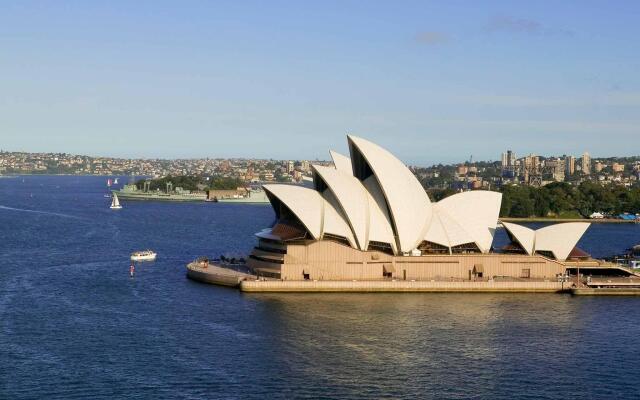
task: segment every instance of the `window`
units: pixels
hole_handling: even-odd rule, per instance
[[[418,251],[419,250],[424,254],[449,254],[449,247],[445,246],[435,243],[428,241],[422,241],[418,247]]]
[[[346,246],[351,247],[350,243],[349,242],[346,238],[342,236],[326,233],[323,235],[323,239],[326,240],[337,242],[341,244]]]
[[[541,250],[536,250],[535,254],[551,259],[555,259],[555,257],[551,251]]]
[[[470,242],[471,243],[460,244],[462,245],[453,246],[451,249],[453,254],[462,254],[477,253],[481,253],[481,252],[476,243]]]
[[[388,254],[393,255],[393,251],[391,245],[388,243],[374,241],[370,241],[369,243],[368,250],[380,251],[381,252]]]

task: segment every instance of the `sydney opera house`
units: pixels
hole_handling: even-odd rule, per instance
[[[590,224],[586,223],[562,223],[535,230],[517,224],[503,223],[511,242],[506,248],[494,249],[493,244],[501,203],[501,193],[481,190],[459,193],[433,203],[416,177],[399,159],[378,145],[359,137],[348,136],[350,157],[331,151],[333,166],[313,166],[314,188],[289,185],[264,185],[265,190],[277,217],[273,226],[256,234],[258,241],[247,263],[258,275],[285,280],[373,280],[384,279],[407,280],[485,280],[501,277],[524,279],[554,279],[565,273],[567,260],[582,253],[575,246]]]

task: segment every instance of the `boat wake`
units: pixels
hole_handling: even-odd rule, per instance
[[[83,220],[83,218],[72,215],[60,213],[46,211],[42,211],[26,209],[17,208],[0,205],[0,210],[4,210],[22,212],[39,214],[56,216],[66,218],[76,219],[79,220]]]

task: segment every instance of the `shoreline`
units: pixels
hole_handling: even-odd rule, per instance
[[[515,217],[500,217],[498,221],[511,222],[578,222],[601,223],[612,223],[616,224],[621,223],[638,223],[634,220],[628,220],[609,218],[598,219],[580,218],[560,218],[538,217],[521,218]]]
[[[284,293],[343,292],[359,293],[374,292],[384,293],[397,292],[474,293],[558,293],[567,292],[572,284],[568,282],[545,280],[521,281],[516,280],[500,281],[489,280],[483,281],[414,280],[298,280],[286,280],[262,278],[252,274],[213,264],[204,265],[193,261],[186,266],[186,276],[192,280],[215,285],[233,287],[243,292],[280,292]]]
[[[285,280],[257,276],[250,270],[237,266],[212,264],[193,261],[186,266],[186,275],[189,279],[203,283],[234,288],[241,292],[262,293],[311,293],[330,292],[353,293],[547,293],[569,293],[576,296],[640,296],[640,274],[631,272],[636,281],[629,280],[612,282],[613,278],[584,284],[572,280],[532,279],[519,279],[457,280],[441,279],[407,280],[403,279],[321,280]]]
[[[540,217],[499,217],[498,221],[521,223],[534,223],[538,222],[545,223],[581,222],[596,223],[609,223],[613,224],[630,223],[640,223],[640,220],[627,220],[612,218],[593,219],[587,218],[562,218]],[[37,177],[50,176],[54,177],[57,176],[95,177],[108,177],[112,176],[122,178],[128,177],[130,175],[114,174],[60,174],[42,173],[32,174],[11,173],[9,174],[0,174],[0,178],[12,178],[33,176]],[[126,198],[126,200],[151,200],[149,199]],[[195,200],[182,200],[185,201],[197,201]],[[267,203],[254,203],[257,204],[269,204]],[[233,203],[231,200],[229,203]]]
[[[367,293],[375,292],[380,293],[392,293],[396,292],[413,293],[541,293],[559,293],[566,292],[571,288],[569,283],[546,281],[522,282],[510,281],[506,282],[490,281],[477,282],[469,281],[460,282],[446,281],[431,281],[401,280],[381,281],[367,280],[313,281],[243,280],[238,283],[241,292],[313,293],[322,292]]]

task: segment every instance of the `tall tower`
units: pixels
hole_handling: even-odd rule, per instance
[[[573,156],[566,156],[565,159],[565,169],[566,175],[573,175],[575,172],[575,157]]]
[[[584,152],[582,156],[582,170],[584,174],[589,175],[591,172],[591,158],[588,152]]]

